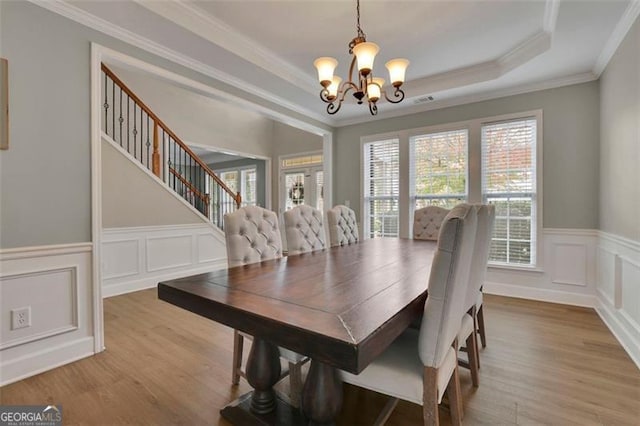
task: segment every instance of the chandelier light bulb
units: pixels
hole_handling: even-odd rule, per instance
[[[370,73],[373,68],[373,65],[375,57],[379,51],[379,47],[377,44],[370,42],[363,42],[358,44],[353,47],[353,53],[357,59],[357,66],[359,71],[361,75],[366,76]]]
[[[398,87],[404,83],[405,79],[405,73],[410,61],[406,59],[394,59],[387,62],[386,66],[389,72],[390,80],[393,86]]]
[[[334,71],[338,64],[338,62],[336,59],[329,57],[321,57],[314,60],[314,65],[317,69],[318,73],[318,78],[321,85],[326,88],[332,83]]]
[[[342,80],[343,79],[338,76],[333,76],[333,79],[331,83],[327,88],[328,92],[327,99],[332,100],[336,98],[338,93],[339,87]]]
[[[367,86],[367,90],[368,100],[372,102],[377,102],[381,95],[381,89],[384,84],[385,80],[382,78],[373,78],[371,83],[370,81]]]

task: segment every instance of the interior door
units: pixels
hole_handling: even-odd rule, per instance
[[[280,213],[280,217],[286,211],[303,204],[309,205],[323,212],[324,208],[323,197],[323,171],[321,166],[296,169],[288,169],[282,171],[280,189],[281,198]]]

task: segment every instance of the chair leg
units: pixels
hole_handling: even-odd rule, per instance
[[[478,325],[477,312],[475,306],[474,307],[472,312],[473,322],[473,330],[474,330],[473,334],[476,338],[475,339],[475,344],[476,362],[477,368],[480,369],[480,359],[479,354],[478,339],[477,335]]]
[[[244,337],[236,330],[234,330],[234,345],[233,349],[232,370],[232,385],[238,385],[240,380],[242,364],[243,347],[243,343]]]
[[[425,367],[423,375],[423,421],[425,426],[439,426],[438,399],[438,390],[437,383],[438,369],[431,367]]]
[[[486,339],[485,328],[483,310],[483,305],[481,305],[477,312],[478,327],[478,331],[480,335],[480,337],[481,343],[483,348],[486,348]]]
[[[462,425],[463,412],[462,405],[462,401],[459,378],[458,370],[458,366],[456,365],[451,378],[447,387],[447,394],[449,401],[450,413],[453,426],[454,425]]]
[[[290,401],[292,406],[298,408],[300,404],[302,389],[302,373],[301,369],[302,363],[297,363],[289,362],[289,370],[290,392]]]
[[[479,387],[478,360],[478,350],[476,334],[477,333],[473,332],[466,338],[466,347],[467,351],[469,368],[471,373],[472,382],[474,387]]]

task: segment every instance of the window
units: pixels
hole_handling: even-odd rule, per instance
[[[487,124],[482,126],[481,139],[482,162],[481,166],[482,176],[482,201],[496,205],[496,216],[494,232],[491,245],[490,260],[495,262],[512,264],[535,265],[536,221],[536,155],[537,121],[533,118],[524,120]]]
[[[283,159],[281,167],[284,168],[296,167],[314,165],[322,165],[323,161],[323,154],[311,154],[313,155],[300,156],[302,157],[287,158]]]
[[[397,237],[399,233],[399,144],[398,138],[368,143],[364,145],[364,164],[365,170],[364,193],[365,222],[363,228],[368,237]]]
[[[413,185],[413,208],[417,209],[430,205],[435,205],[447,208],[451,208],[456,205],[467,200],[467,169],[468,129],[434,133],[412,137],[411,142],[412,155],[411,160],[411,181]]]
[[[235,193],[240,192],[242,206],[257,205],[257,192],[256,183],[257,171],[255,167],[249,168],[218,171],[217,173],[230,190]],[[227,201],[227,207],[232,209],[233,200]]]
[[[256,205],[257,201],[256,194],[256,168],[246,169],[241,171],[241,190],[242,204],[243,206],[252,205]]]
[[[362,143],[362,237],[396,236],[410,238],[412,234],[414,211],[427,205],[438,205],[449,209],[460,202],[493,204],[496,208],[496,219],[489,260],[493,267],[502,267],[540,270],[542,266],[542,171],[543,117],[541,109],[493,117],[488,117],[416,129],[396,130],[392,133],[364,136]]]

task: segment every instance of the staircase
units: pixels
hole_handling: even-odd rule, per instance
[[[241,204],[241,197],[239,193],[234,193],[188,146],[133,93],[106,65],[101,64],[103,103],[102,131],[114,141],[136,161],[145,167],[216,226],[220,229],[224,229],[224,215],[237,209]]]

